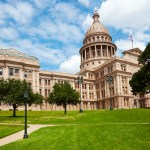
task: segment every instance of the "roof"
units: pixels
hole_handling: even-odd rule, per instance
[[[130,49],[123,52],[123,54],[128,53],[141,54],[142,54],[142,51],[138,48],[132,48],[134,49]]]
[[[38,59],[37,58],[33,56],[29,56],[24,53],[19,51],[12,48],[8,49],[0,49],[0,55],[4,55],[13,56],[19,58],[23,58],[31,60],[38,61]]]
[[[93,17],[93,23],[89,29],[87,30],[86,35],[87,36],[91,35],[92,34],[99,33],[108,34],[109,35],[108,29],[101,23],[100,23],[99,19],[99,15],[98,12],[95,11]]]

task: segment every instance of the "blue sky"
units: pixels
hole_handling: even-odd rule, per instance
[[[79,50],[82,46],[82,42],[84,38],[86,31],[92,23],[92,16],[95,9],[99,12],[100,16],[100,22],[104,24],[108,28],[109,32],[118,48],[117,55],[121,56],[122,51],[131,48],[131,40],[130,42],[129,37],[132,33],[134,42],[134,47],[139,47],[142,51],[148,42],[150,42],[150,16],[149,18],[150,10],[149,8],[150,4],[150,0],[0,0],[0,48],[13,48],[26,53],[31,56],[35,56],[39,59],[42,70],[52,70],[73,73],[79,72],[80,61]]]

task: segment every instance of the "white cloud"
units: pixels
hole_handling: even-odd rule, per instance
[[[41,35],[43,39],[44,38],[51,39],[59,41],[63,43],[68,43],[68,41],[71,45],[71,43],[75,43],[79,42],[83,38],[83,34],[79,27],[73,24],[70,24],[66,22],[59,21],[55,23],[49,20],[46,21],[41,23],[38,27],[34,27],[27,29],[29,34],[35,36],[35,34],[40,35]],[[24,30],[26,30],[25,28]]]
[[[30,22],[31,18],[32,19],[34,12],[33,8],[31,4],[26,2],[20,2],[16,3],[13,4],[11,3],[9,4],[10,3],[4,4],[5,3],[0,3],[0,11],[1,9],[0,18],[6,19],[5,18],[7,19],[9,19],[7,18],[12,19],[18,23],[24,24]]]
[[[150,41],[150,36],[148,32],[147,32],[150,28],[150,16],[149,18],[150,10],[149,8],[150,2],[149,0],[136,1],[138,0],[106,0],[108,1],[103,1],[100,8],[99,9],[99,13],[101,14],[101,18],[100,19],[105,25],[116,28],[117,29],[121,29],[123,33],[124,33],[127,35],[133,35],[133,39],[134,41],[133,48],[138,47],[143,50],[145,47],[146,43]],[[131,48],[131,45],[128,39],[120,39],[116,41],[115,42],[119,50],[123,50]]]
[[[150,24],[150,17],[149,19],[150,9],[149,10],[150,1],[148,0],[144,0],[140,1],[134,0],[108,0],[103,2],[99,10],[100,14],[102,14],[101,19],[106,25],[113,26],[117,28],[128,28],[137,29],[142,28],[146,25]],[[118,12],[120,13],[117,13]]]
[[[7,28],[3,27],[5,28],[0,28],[0,37],[1,39],[12,40],[16,40],[19,36],[19,34],[17,30],[9,27]]]
[[[88,14],[84,21],[83,20],[83,24],[82,24],[86,31],[87,29],[88,28],[92,25],[93,21],[93,18]]]
[[[120,56],[123,51],[126,50],[132,49],[132,42],[128,39],[122,40],[124,39],[120,39],[116,41],[115,42],[116,46],[117,44],[117,55],[119,55]],[[135,42],[137,41],[133,41],[133,48],[137,48],[137,47],[143,51],[144,50],[146,46],[144,42],[138,42],[140,41]]]
[[[35,5],[37,5],[35,6],[41,9],[43,9],[51,5],[54,5],[56,2],[56,0],[43,0],[45,1],[41,0],[33,0]]]
[[[91,2],[91,0],[78,0],[78,2],[87,7],[89,7]]]
[[[60,64],[59,70],[64,72],[71,73],[77,73],[79,71],[80,61],[80,56],[76,55],[71,56],[68,60],[66,60]]]
[[[82,22],[84,18],[83,13],[81,13],[81,10],[70,3],[60,2],[58,3],[53,7],[50,8],[50,14],[53,18],[55,22],[59,21],[68,22],[66,23],[71,23],[79,25],[81,25],[81,21]]]

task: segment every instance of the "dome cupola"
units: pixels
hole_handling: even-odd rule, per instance
[[[83,45],[81,49],[80,48],[81,64],[80,66],[81,70],[85,69],[98,67],[98,66],[102,64],[106,61],[110,59],[115,55],[116,51],[117,48],[115,44],[112,43],[112,39],[107,29],[99,20],[99,15],[97,11],[95,11],[93,15],[93,23],[87,31],[85,37],[83,41]]]

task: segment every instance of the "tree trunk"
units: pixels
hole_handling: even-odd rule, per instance
[[[64,107],[64,114],[68,113],[67,112],[67,106],[65,102]]]
[[[16,117],[16,109],[17,107],[14,103],[13,105],[13,117]]]

